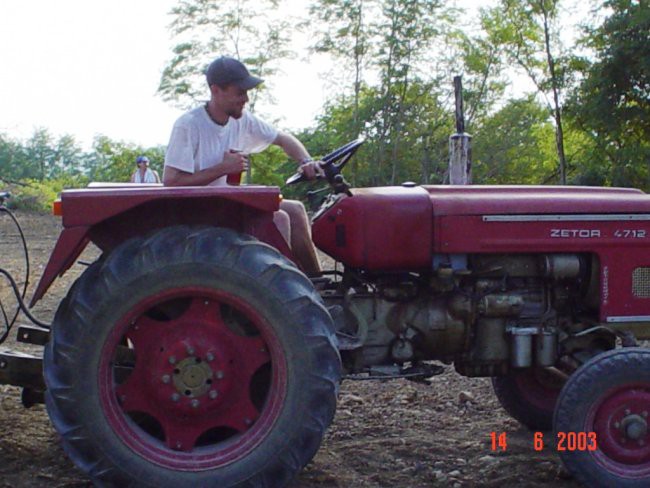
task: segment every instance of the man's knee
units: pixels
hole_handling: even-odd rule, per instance
[[[309,232],[310,228],[309,221],[306,210],[302,202],[295,200],[283,200],[280,205],[281,210],[288,214],[292,228],[299,226],[301,230]]]
[[[273,213],[273,220],[277,228],[289,246],[291,243],[291,227],[290,218],[287,212],[283,210],[280,210]]]

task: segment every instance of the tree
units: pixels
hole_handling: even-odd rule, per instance
[[[6,184],[14,182],[23,177],[24,151],[22,145],[4,135],[0,134],[0,180]]]
[[[181,0],[171,13],[174,18],[170,29],[178,41],[173,50],[173,58],[164,68],[158,91],[166,101],[171,101],[184,108],[194,105],[208,93],[202,74],[210,61],[221,55],[229,55],[243,61],[254,74],[263,78],[270,77],[276,70],[277,60],[289,56],[288,46],[292,29],[291,24],[277,14],[278,0]],[[254,91],[250,106],[253,111],[258,95],[263,92],[258,89]]]
[[[442,4],[437,0],[385,0],[382,5],[382,17],[376,26],[379,47],[376,57],[376,64],[380,78],[380,106],[376,114],[378,118],[372,122],[377,130],[378,152],[375,159],[377,170],[373,185],[382,182],[396,183],[400,160],[399,149],[403,144],[405,114],[408,110],[407,95],[420,92],[410,90],[411,83],[421,81],[418,70],[426,56],[432,48],[434,41],[443,31],[442,27],[446,19],[441,10]],[[387,158],[390,162],[389,168],[383,168]],[[417,96],[411,100],[418,104]]]
[[[546,100],[555,124],[555,133],[559,178],[561,184],[566,184],[566,170],[567,164],[564,146],[564,137],[562,115],[564,98],[567,82],[567,71],[561,43],[559,39],[559,28],[558,24],[560,0],[501,0],[498,6],[487,12],[486,25],[493,43],[501,45],[507,60],[523,70]]]
[[[82,158],[83,154],[82,150],[77,144],[73,136],[69,135],[64,135],[59,137],[54,147],[54,162],[49,174],[49,178],[58,177],[65,175],[78,175],[82,173]]]
[[[135,161],[138,156],[145,155],[151,160],[150,167],[160,173],[162,169],[162,164],[164,160],[164,148],[158,147],[145,149],[140,146],[120,141],[115,141],[105,136],[97,136],[93,143],[94,160],[91,166],[90,179],[95,181],[116,182],[129,182],[131,175],[136,169]]]
[[[601,25],[587,29],[583,42],[595,51],[595,60],[580,59],[584,79],[572,95],[568,109],[576,124],[590,140],[590,150],[584,153],[584,178],[596,179],[620,186],[633,186],[650,189],[649,171],[650,159],[650,11],[647,0],[609,0],[602,3],[611,12]]]
[[[521,99],[511,100],[501,109],[485,119],[474,131],[475,139],[479,142],[473,146],[473,175],[475,183],[484,184],[544,184],[551,180],[556,174],[554,143],[554,129],[548,120],[548,114],[546,108],[538,103],[532,96]]]
[[[326,53],[343,62],[337,65],[337,70],[351,70],[353,74],[354,112],[354,123],[353,130],[357,134],[361,132],[362,125],[359,116],[359,103],[361,90],[364,79],[364,70],[370,65],[373,45],[372,43],[370,27],[372,19],[376,17],[378,4],[377,0],[316,0],[309,7],[310,20],[308,24],[314,39],[311,51]],[[317,27],[311,29],[312,24]]]
[[[25,148],[25,158],[24,163],[28,172],[27,176],[41,181],[49,177],[55,162],[55,151],[53,147],[53,140],[52,136],[46,128],[40,128],[35,130],[33,134],[26,143]]]
[[[457,30],[451,33],[452,48],[449,64],[454,73],[462,73],[463,81],[463,95],[466,125],[469,129],[475,122],[480,124],[481,119],[489,114],[495,103],[503,97],[506,85],[504,77],[504,62],[501,44],[492,36],[487,35],[491,30],[490,23],[493,19],[484,10],[479,13],[479,21],[480,29],[472,29],[471,25],[461,30]]]

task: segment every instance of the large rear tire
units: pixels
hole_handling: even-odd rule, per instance
[[[47,410],[69,456],[96,484],[122,486],[171,486],[269,487],[284,486],[313,458],[334,415],[341,366],[331,319],[309,280],[272,247],[226,229],[182,227],[161,230],[148,239],[130,239],[85,271],[55,315],[51,341],[46,348],[44,359]]]
[[[560,393],[562,383],[548,372],[542,369],[529,368],[511,371],[507,376],[492,378],[493,389],[498,400],[507,413],[529,429],[535,431],[550,431],[552,427],[553,416],[556,403]]]
[[[566,467],[580,483],[590,487],[630,487],[638,488],[650,486],[650,430],[647,425],[650,412],[650,350],[641,348],[623,348],[599,354],[584,364],[569,378],[559,397],[554,418],[554,426],[559,454]]]

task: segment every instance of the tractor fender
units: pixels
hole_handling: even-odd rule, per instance
[[[63,275],[72,265],[90,242],[94,243],[104,254],[126,240],[166,227],[179,224],[201,226],[225,227],[250,235],[273,246],[290,259],[295,262],[289,247],[273,222],[273,213],[278,210],[282,197],[278,187],[255,186],[227,187],[143,187],[134,185],[117,187],[97,187],[79,190],[68,190],[61,193],[61,211],[63,228],[30,303],[30,308],[42,298],[56,278]]]

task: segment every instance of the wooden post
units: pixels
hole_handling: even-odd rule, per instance
[[[455,76],[454,82],[456,109],[456,133],[451,136],[449,142],[449,183],[453,185],[464,185],[471,184],[471,135],[465,133],[465,127],[463,110],[462,87],[462,81],[460,76]]]

